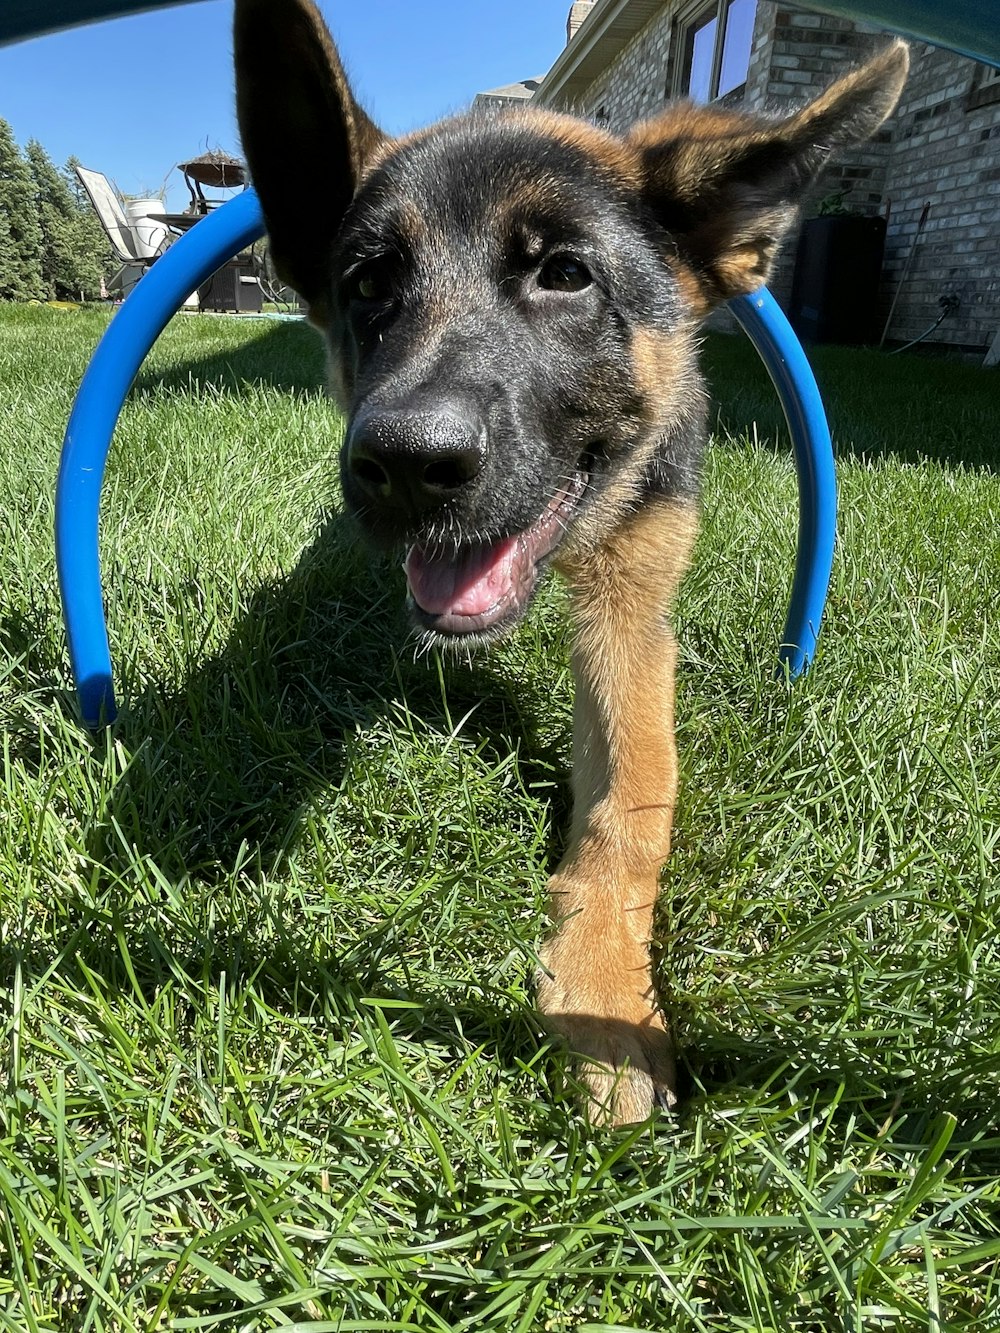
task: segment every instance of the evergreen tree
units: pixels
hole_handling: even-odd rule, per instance
[[[80,266],[78,276],[80,288],[88,299],[97,299],[100,295],[102,279],[114,272],[118,264],[105,231],[76,173],[76,167],[80,165],[79,159],[72,155],[67,161],[62,173],[74,203],[76,216],[78,261]]]
[[[78,211],[93,209],[88,196],[77,173],[77,168],[82,165],[81,160],[72,154],[67,160],[63,168],[63,174],[73,198]]]
[[[0,297],[2,297],[7,276],[17,271],[18,262],[17,252],[5,212],[0,207]]]
[[[41,269],[42,237],[36,210],[35,190],[30,170],[19,151],[8,123],[0,118],[0,213],[5,219],[9,236],[9,246],[0,241],[0,298],[18,300],[40,297],[45,293]]]
[[[26,156],[35,186],[38,217],[42,235],[42,276],[48,297],[77,299],[99,297],[101,278],[107,264],[107,241],[88,201],[81,203],[76,198],[65,173],[58,171],[39,142],[32,140],[27,145]]]
[[[77,212],[75,202],[64,179],[58,172],[39,142],[33,139],[27,142],[25,155],[35,188],[35,203],[42,239],[41,269],[45,294],[50,298],[78,295],[76,253],[76,233]]]

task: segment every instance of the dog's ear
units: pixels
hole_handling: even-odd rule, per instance
[[[627,140],[640,153],[645,199],[659,222],[675,238],[681,257],[696,276],[702,311],[737,294],[754,291],[767,280],[781,240],[793,222],[801,194],[835,150],[870,137],[894,109],[909,69],[906,44],[896,40],[869,62],[838,81],[812,103],[787,119],[778,120],[684,103],[633,129]]]
[[[330,33],[312,0],[235,0],[234,37],[238,121],[251,176],[260,197],[270,240],[272,257],[279,275],[309,302],[312,316],[320,316],[328,284],[331,246],[365,168],[388,140],[355,101]]]

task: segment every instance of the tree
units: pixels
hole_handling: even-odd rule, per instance
[[[18,266],[17,252],[5,212],[0,207],[0,297],[3,293],[6,276],[15,272]]]
[[[107,242],[88,201],[83,205],[76,198],[65,173],[58,171],[38,141],[30,140],[26,148],[26,157],[35,187],[37,212],[42,236],[42,279],[48,296],[62,298],[97,297],[100,293],[101,278],[107,261]]]
[[[63,297],[79,293],[75,255],[77,209],[65,181],[60,175],[39,142],[33,139],[28,141],[25,154],[35,189],[35,204],[42,240],[41,275],[47,297]]]
[[[6,220],[9,243],[0,237],[0,298],[22,300],[43,296],[44,290],[41,267],[42,236],[36,212],[34,183],[26,161],[22,158],[8,122],[0,118],[0,213]]]

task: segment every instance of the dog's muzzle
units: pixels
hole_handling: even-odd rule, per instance
[[[351,425],[344,456],[345,481],[352,501],[365,512],[367,525],[391,540],[394,527],[399,538],[435,530],[435,513],[450,514],[447,529],[460,535],[461,525],[456,519],[464,501],[474,496],[487,462],[486,427],[472,406],[458,400],[421,406],[411,402],[404,408],[362,408]],[[526,528],[488,540],[480,537],[419,538],[409,548],[404,564],[412,616],[421,629],[444,640],[491,635],[516,623],[526,612],[545,561],[558,545],[590,478],[583,460],[571,480],[553,494],[535,521]]]

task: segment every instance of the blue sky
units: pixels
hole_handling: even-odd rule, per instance
[[[211,148],[235,149],[238,142],[232,105],[230,0],[207,1],[87,26],[0,48],[0,116],[9,122],[20,145],[36,137],[59,165],[74,153],[85,165],[104,172],[127,194],[159,193],[166,186],[171,209],[186,205],[188,192],[173,164]],[[401,132],[468,105],[475,92],[546,72],[564,46],[568,0],[358,0],[319,0],[363,104],[389,132]]]

